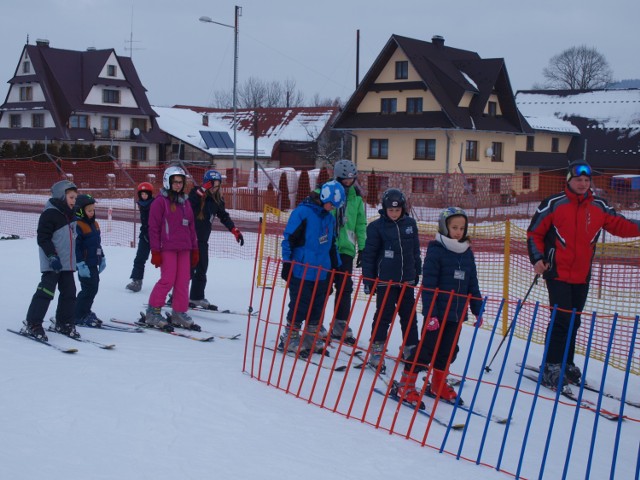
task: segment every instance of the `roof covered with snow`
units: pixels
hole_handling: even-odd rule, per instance
[[[238,156],[253,156],[254,146],[254,129],[258,133],[258,157],[270,157],[274,147],[279,141],[314,142],[332,121],[337,112],[337,107],[298,107],[296,108],[263,108],[255,110],[238,110],[236,116],[238,122],[236,148]],[[161,129],[172,136],[212,155],[231,155],[234,147],[217,148],[208,146],[200,132],[223,132],[233,138],[233,111],[203,107],[178,105],[174,107],[153,107],[158,116],[157,121]],[[203,122],[204,115],[208,119]]]

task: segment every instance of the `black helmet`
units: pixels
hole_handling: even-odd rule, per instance
[[[79,218],[85,218],[85,207],[96,203],[95,198],[88,194],[82,194],[77,196],[75,207],[76,207],[76,216]]]
[[[403,192],[398,189],[392,188],[386,190],[383,194],[382,199],[382,206],[385,211],[388,208],[402,208],[404,212],[406,209],[406,198]]]
[[[568,166],[567,177],[567,182],[569,182],[572,178],[582,176],[586,176],[591,178],[592,174],[592,170],[590,165],[586,161],[582,160],[576,160],[571,162]]]

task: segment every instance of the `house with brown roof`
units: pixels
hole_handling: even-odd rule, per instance
[[[118,56],[113,49],[78,51],[52,48],[47,40],[38,40],[35,45],[25,44],[13,77],[8,81],[10,87],[4,102],[0,107],[0,143],[9,142],[87,144],[108,148],[112,155],[128,164],[155,165],[164,160],[164,145],[166,137],[157,126],[155,113],[148,102],[145,89],[130,58]]]
[[[516,151],[526,148],[526,139],[537,135],[518,110],[503,58],[483,59],[475,52],[446,46],[442,36],[434,36],[430,42],[393,34],[376,59],[335,123],[334,129],[350,131],[355,137],[352,148],[353,158],[361,171],[392,172],[431,177],[434,181],[413,181],[403,186],[409,193],[432,194],[442,189],[442,174],[464,173],[472,189],[495,195],[510,194],[512,190],[521,190],[523,186],[501,181],[500,177],[516,175]],[[570,141],[564,138],[560,149],[566,148]]]

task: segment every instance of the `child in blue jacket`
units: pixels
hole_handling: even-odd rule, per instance
[[[343,206],[345,199],[345,190],[339,182],[329,181],[322,186],[319,193],[313,192],[297,207],[292,212],[284,231],[284,238],[282,242],[282,255],[283,265],[280,277],[287,282],[290,298],[288,308],[287,323],[281,336],[278,349],[282,351],[296,352],[300,349],[300,356],[307,356],[322,347],[320,341],[313,349],[314,339],[318,330],[325,301],[328,292],[330,271],[340,265],[336,247],[336,220],[330,211]],[[302,339],[300,333],[304,319],[307,319]]]
[[[379,212],[380,218],[371,222],[367,227],[365,247],[362,256],[362,271],[365,293],[376,294],[376,311],[372,325],[371,350],[369,357],[369,365],[383,373],[386,368],[384,362],[384,352],[390,326],[397,308],[404,341],[403,357],[405,364],[400,383],[394,383],[396,394],[406,401],[415,405],[422,405],[421,397],[415,388],[417,374],[411,370],[419,339],[416,319],[412,316],[415,304],[414,286],[418,284],[421,267],[420,245],[417,224],[415,220],[408,215],[406,208],[406,198],[402,191],[392,188],[385,191],[382,197],[382,208]],[[377,278],[377,289],[373,288]]]
[[[151,251],[150,247],[148,229],[149,215],[151,204],[154,201],[152,184],[148,182],[142,182],[137,187],[137,194],[138,198],[137,203],[140,215],[140,231],[138,239],[138,245],[135,259],[134,260],[132,272],[130,277],[131,281],[125,288],[135,293],[141,291],[145,268],[145,265],[149,257]]]
[[[90,195],[84,194],[78,196],[76,202],[76,229],[77,233],[76,244],[76,250],[77,268],[81,289],[77,296],[75,311],[75,324],[78,325],[99,328],[102,322],[91,309],[99,287],[99,274],[103,272],[106,267],[106,260],[102,249],[100,227],[95,217],[95,199]]]
[[[459,348],[455,343],[459,322],[466,320],[467,314],[466,310],[467,296],[471,294],[470,309],[477,318],[481,315],[482,302],[474,256],[470,248],[470,242],[467,233],[468,217],[463,209],[456,207],[449,207],[441,212],[439,219],[439,228],[434,241],[429,242],[423,269],[422,311],[425,316],[424,337],[421,351],[418,357],[416,370],[424,370],[431,362],[434,354],[433,374],[428,394],[435,397],[439,393],[442,399],[451,403],[456,402],[457,392],[446,383],[448,357],[452,354],[451,364],[455,359]],[[434,352],[440,330],[443,330],[438,352]],[[450,299],[452,290],[455,294],[454,299]],[[435,288],[439,289],[439,293],[435,297]],[[426,317],[431,309],[431,317]]]

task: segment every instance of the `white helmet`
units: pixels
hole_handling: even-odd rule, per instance
[[[179,175],[183,176],[183,180],[187,181],[186,180],[186,173],[181,167],[177,166],[172,166],[167,168],[164,172],[163,177],[163,187],[167,190],[171,190],[171,182],[170,180],[172,176]]]

